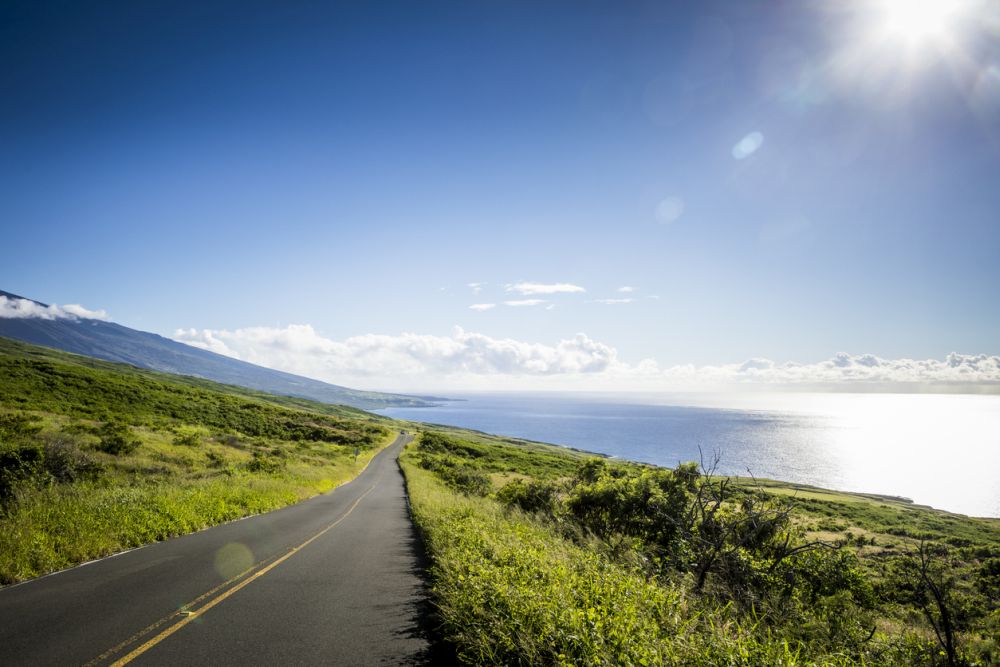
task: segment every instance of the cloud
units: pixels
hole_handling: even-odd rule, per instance
[[[505,306],[518,307],[531,307],[541,305],[547,303],[547,300],[537,299],[525,299],[521,300],[508,300],[503,302]]]
[[[343,377],[366,378],[418,377],[423,379],[465,375],[490,376],[544,376],[600,373],[616,362],[615,349],[580,334],[551,345],[496,338],[455,328],[450,337],[407,333],[395,336],[371,334],[351,337],[339,342],[320,336],[310,325],[291,325],[283,328],[255,327],[233,330],[209,330],[179,329],[173,338],[184,343],[262,365],[331,381],[342,381]]]
[[[470,309],[477,311],[486,311],[492,309],[496,307],[496,303],[477,303],[469,306]]]
[[[560,293],[581,293],[586,291],[583,287],[568,283],[555,283],[549,284],[525,282],[518,282],[520,283],[508,284],[505,287],[506,291],[518,293],[525,295],[555,294]]]
[[[663,376],[675,379],[696,379],[734,384],[803,385],[834,385],[861,388],[878,385],[897,385],[1000,384],[1000,356],[950,354],[943,360],[886,359],[869,354],[853,355],[841,352],[826,360],[817,363],[777,362],[769,359],[755,358],[736,364],[701,366],[676,366],[663,371]]]
[[[233,330],[181,329],[173,334],[177,341],[257,364],[348,386],[413,391],[471,389],[633,390],[660,391],[770,387],[812,389],[818,387],[851,391],[940,389],[1000,391],[1000,356],[952,354],[940,360],[887,359],[868,354],[854,355],[841,353],[815,363],[781,362],[759,357],[732,364],[663,366],[652,358],[633,363],[622,361],[614,347],[581,334],[549,343],[497,338],[456,327],[450,335],[404,333],[397,335],[365,334],[338,341],[323,337],[308,325],[291,325],[283,328],[253,327]]]
[[[635,288],[631,286],[624,286],[617,288],[616,292],[623,293],[631,293],[635,291]]]
[[[734,159],[741,160],[747,158],[758,150],[762,145],[764,141],[764,137],[762,133],[755,131],[743,137],[740,141],[736,143],[732,149],[732,155]]]
[[[596,299],[591,301],[594,303],[598,303],[610,305],[617,304],[624,304],[636,302],[634,298],[606,298],[604,299]]]
[[[44,306],[28,299],[10,298],[0,295],[0,318],[13,319],[25,319],[32,318],[49,320],[62,319],[86,319],[109,320],[109,315],[103,310],[89,310],[78,304],[69,304],[62,306],[55,304]]]
[[[482,290],[486,283],[478,282],[471,282],[467,284],[467,288],[468,287],[472,290],[474,294],[478,294],[482,292]]]

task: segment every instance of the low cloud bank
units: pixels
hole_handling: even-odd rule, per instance
[[[291,325],[283,328],[253,327],[233,331],[182,329],[175,332],[174,339],[184,343],[254,363],[327,380],[336,380],[345,376],[384,378],[403,376],[422,377],[429,381],[438,376],[481,375],[545,376],[600,373],[616,363],[616,350],[582,334],[548,345],[496,338],[455,328],[450,337],[407,333],[396,336],[368,334],[337,341],[322,337],[309,325]]]
[[[839,353],[828,360],[811,364],[791,362],[778,363],[768,359],[751,359],[739,364],[711,366],[678,366],[667,369],[664,374],[677,378],[696,378],[740,383],[789,384],[931,384],[972,383],[985,384],[1000,383],[1000,356],[951,353],[942,360],[886,359],[869,354],[855,355]]]
[[[108,314],[103,310],[89,310],[78,304],[69,304],[62,306],[55,304],[44,306],[28,299],[9,298],[4,296],[0,296],[0,318],[11,319],[20,319],[35,318],[48,320],[63,319],[86,319],[109,320]]]
[[[337,341],[323,337],[308,325],[292,325],[282,328],[256,327],[233,330],[177,330],[175,340],[250,362],[332,382],[355,383],[359,386],[413,390],[433,389],[673,390],[707,388],[770,386],[836,386],[847,389],[951,385],[1000,387],[1000,356],[951,354],[942,360],[885,359],[870,355],[839,354],[818,363],[777,362],[767,359],[753,359],[734,364],[662,366],[650,358],[634,364],[620,361],[616,348],[581,334],[551,344],[526,342],[508,338],[497,338],[456,328],[447,336],[406,333],[398,335],[367,334]]]

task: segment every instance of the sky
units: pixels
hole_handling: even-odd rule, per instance
[[[80,311],[259,363],[364,388],[532,387],[629,388],[701,381],[722,368],[777,381],[842,381],[844,372],[876,382],[1000,382],[1000,180],[1000,4],[983,0],[829,0],[673,3],[616,1],[600,2],[327,3],[323,2],[5,2],[0,10],[0,220],[3,248],[0,289],[51,304],[76,304]]]

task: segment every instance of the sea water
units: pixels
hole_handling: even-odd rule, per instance
[[[941,509],[976,516],[1000,517],[1000,395],[872,394],[757,394],[624,395],[470,394],[432,408],[396,408],[380,411],[390,417],[465,427],[491,433],[559,444],[630,460],[669,466],[685,461],[718,461],[718,472],[810,484],[827,488],[905,497]]]

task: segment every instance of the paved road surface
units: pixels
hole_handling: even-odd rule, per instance
[[[425,597],[419,573],[419,547],[407,511],[403,480],[395,459],[409,436],[400,436],[395,443],[378,455],[358,478],[332,492],[290,507],[125,553],[0,591],[0,665],[166,664],[341,665],[420,664],[427,660],[428,644],[420,622]]]

